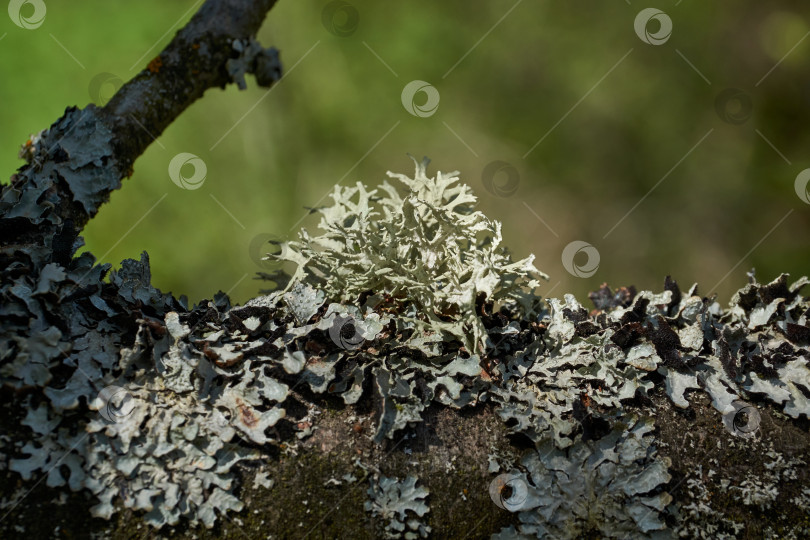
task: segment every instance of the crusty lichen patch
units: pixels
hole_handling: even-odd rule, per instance
[[[745,459],[724,461],[739,471],[713,469],[712,463],[667,459],[674,449],[668,426],[653,416],[679,418],[710,402],[715,422],[703,424],[696,450],[708,451],[730,439],[729,447],[753,445],[766,437],[758,417],[771,410],[806,438],[810,403],[808,299],[800,293],[806,278],[789,285],[786,274],[765,285],[752,278],[727,307],[667,280],[664,292],[601,289],[591,296],[597,309],[591,313],[570,295],[543,303],[531,291],[540,276],[527,258],[515,264],[501,247],[499,227],[469,207],[475,200],[453,175],[427,176],[423,162],[413,178],[400,177],[408,191],[403,196],[387,183],[382,198],[362,185],[335,194],[335,205],[323,211],[325,236],[287,244],[281,256],[299,262],[299,271],[285,289],[234,308],[222,294],[189,310],[184,303],[151,287],[147,258],[126,263],[105,282],[108,267],[96,266],[88,253],[64,265],[24,256],[2,270],[0,369],[3,385],[19,392],[19,443],[4,448],[3,466],[30,481],[44,477],[46,486],[94,494],[93,515],[114,520],[124,512],[160,529],[209,527],[216,534],[235,520],[255,526],[244,479],[269,492],[291,485],[297,499],[285,498],[272,523],[293,535],[307,527],[324,530],[309,496],[315,477],[326,490],[364,484],[350,509],[352,530],[375,533],[363,509],[369,477],[412,478],[432,494],[424,528],[406,526],[410,532],[449,530],[433,520],[459,512],[467,500],[488,507],[472,530],[494,532],[509,523],[524,535],[571,537],[597,529],[607,536],[709,535],[738,528],[734,506],[758,515],[761,534],[802,535],[802,521],[790,528],[784,518],[805,511],[806,458],[782,439],[772,448],[750,447],[767,455],[743,475]],[[447,437],[420,458],[412,435],[428,428],[436,406],[447,414],[445,423],[477,409],[494,410],[512,437],[476,450],[449,445]],[[515,515],[490,503],[487,482],[501,469],[519,474],[529,488],[550,487],[543,500]],[[609,497],[595,497],[547,477],[561,471],[590,483],[605,480]],[[362,436],[366,454],[354,455],[340,443]],[[305,469],[285,478],[273,473],[273,466]],[[435,479],[419,472],[422,457],[432,472],[445,468]],[[390,264],[397,256],[415,260],[414,267]],[[521,447],[526,456],[510,456],[507,449]],[[389,242],[402,235],[402,254]],[[570,517],[563,527],[553,515]],[[342,463],[327,457],[339,450]]]
[[[677,514],[679,520],[676,528],[683,538],[735,538],[754,539],[767,537],[766,530],[770,527],[783,533],[770,538],[803,538],[810,530],[807,507],[800,498],[803,489],[810,481],[810,470],[799,461],[810,461],[810,434],[807,424],[799,425],[780,414],[771,406],[761,407],[762,420],[757,437],[750,439],[735,437],[720,426],[720,414],[712,407],[710,396],[697,394],[693,399],[689,410],[681,410],[674,406],[663,393],[652,396],[658,412],[659,452],[672,460],[673,487],[671,492],[678,503]],[[741,490],[736,489],[752,476],[759,479],[766,493],[778,492],[770,510],[764,512],[755,504],[743,504]]]

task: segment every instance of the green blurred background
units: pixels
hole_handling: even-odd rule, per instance
[[[697,280],[703,294],[718,292],[724,305],[752,266],[764,281],[785,270],[797,277],[810,271],[810,207],[796,195],[793,179],[810,164],[810,6],[805,2],[655,2],[672,22],[672,36],[662,45],[645,44],[633,28],[636,15],[649,4],[634,2],[445,1],[378,2],[355,0],[345,3],[281,0],[269,15],[259,35],[261,43],[280,48],[286,75],[269,93],[248,77],[249,89],[212,90],[184,113],[135,164],[135,172],[83,232],[89,250],[114,266],[146,249],[150,253],[155,285],[196,302],[222,289],[240,303],[256,295],[263,283],[252,278],[261,267],[257,251],[268,235],[287,239],[300,225],[313,230],[318,220],[304,209],[318,204],[335,183],[378,182],[387,170],[412,174],[413,166],[405,153],[432,158],[432,170],[458,170],[479,196],[482,211],[503,222],[505,243],[520,257],[534,252],[537,266],[552,276],[540,294],[573,292],[581,298],[602,283],[660,289],[665,275],[672,274],[684,289]],[[0,15],[0,166],[4,182],[22,162],[16,152],[28,135],[52,124],[68,106],[105,101],[118,77],[125,82],[154,57],[199,6],[193,1],[48,1],[45,23],[31,31]],[[182,151],[198,155],[208,166],[204,185],[193,191],[177,188],[166,171],[171,158]],[[563,248],[576,239],[593,245],[600,254],[599,268],[589,277],[576,277],[563,268]],[[412,80],[427,81],[440,92],[436,113],[418,118],[403,107],[401,91]],[[496,159],[514,167],[495,176],[488,191],[482,173]],[[645,25],[648,32],[659,33],[660,18]],[[585,265],[588,257],[580,252],[573,263]],[[518,184],[508,184],[510,170]]]

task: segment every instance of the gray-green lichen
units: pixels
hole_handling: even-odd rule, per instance
[[[282,73],[282,66],[279,56],[279,52],[275,47],[264,48],[254,38],[250,37],[242,40],[236,39],[232,43],[232,48],[238,53],[238,57],[227,60],[225,67],[229,75],[241,90],[245,90],[247,86],[244,77],[247,73],[253,73],[259,86],[268,87],[280,80]]]
[[[370,486],[367,491],[368,499],[365,503],[365,510],[384,523],[383,534],[385,538],[403,538],[411,540],[421,538],[427,538],[432,529],[421,521],[429,511],[429,507],[425,501],[430,492],[425,488],[416,486],[417,477],[409,476],[402,480],[380,476],[370,478]]]
[[[297,271],[283,289],[233,308],[223,294],[192,308],[150,286],[148,259],[126,261],[115,273],[86,254],[63,263],[49,260],[45,251],[6,250],[0,293],[0,380],[23,395],[29,440],[13,451],[8,467],[27,479],[47,473],[47,486],[90,490],[99,500],[92,513],[107,518],[122,507],[137,510],[156,528],[185,519],[212,527],[219,514],[243,509],[233,465],[262,455],[268,446],[310,436],[318,427],[316,418],[290,412],[303,395],[336,395],[348,406],[371,404],[376,421],[372,439],[381,444],[420,420],[431,403],[460,408],[491,402],[510,430],[534,446],[515,469],[535,501],[521,510],[519,527],[502,534],[559,536],[594,529],[613,537],[677,534],[711,537],[712,532],[733,534],[738,525],[719,517],[694,477],[687,484],[695,496],[680,509],[669,503],[667,460],[656,455],[652,422],[625,414],[629,403],[655,417],[647,397],[660,388],[677,408],[688,409],[696,391],[707,394],[731,431],[744,429],[748,443],[752,417],[737,419],[741,403],[770,403],[792,419],[810,417],[809,300],[800,293],[806,277],[788,286],[786,274],[765,285],[752,278],[725,309],[693,288],[684,294],[668,279],[663,292],[601,289],[591,295],[597,309],[590,314],[572,295],[542,303],[533,291],[542,276],[529,258],[514,263],[501,245],[500,226],[471,208],[475,199],[453,174],[428,178],[423,161],[413,179],[399,175],[405,194],[384,182],[381,195],[361,185],[335,189],[333,206],[321,210],[323,235],[284,244],[280,258],[297,263]],[[773,477],[747,479],[726,486],[742,505],[759,510],[774,509],[774,484],[798,481],[784,471],[797,469],[773,459]],[[380,483],[372,488],[374,501],[398,500],[415,489]],[[371,513],[380,516],[390,504],[374,502]],[[13,193],[4,190],[3,201],[14,206]],[[421,535],[404,517],[407,531]],[[47,214],[26,216],[33,224]]]
[[[672,478],[667,470],[669,463],[666,458],[657,458],[652,435],[653,421],[631,418],[628,425],[619,425],[607,435],[596,441],[579,441],[565,450],[558,449],[550,439],[522,459],[520,468],[512,471],[512,486],[510,511],[520,511],[520,526],[505,529],[492,538],[501,540],[530,537],[568,539],[580,538],[595,532],[606,538],[670,538],[662,514],[673,498],[662,488]]]
[[[64,201],[59,200],[57,185],[64,182],[69,189],[73,201],[79,203],[88,215],[93,216],[109,196],[109,192],[119,188],[121,184],[119,174],[115,167],[111,132],[99,118],[96,107],[89,106],[82,111],[74,107],[67,109],[65,115],[52,126],[27,141],[19,155],[34,166],[22,169],[13,179],[12,183],[4,188],[0,197],[0,213],[5,219],[20,218],[39,225],[44,219],[58,224],[59,220],[52,210]]]

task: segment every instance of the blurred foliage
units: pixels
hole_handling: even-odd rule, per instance
[[[262,266],[255,249],[269,234],[286,239],[301,225],[314,229],[318,219],[304,209],[328,202],[324,197],[335,183],[376,182],[389,170],[411,174],[413,165],[405,153],[431,157],[433,170],[458,170],[475,191],[486,214],[503,222],[505,240],[518,258],[535,252],[537,266],[552,276],[540,292],[584,294],[604,283],[660,289],[665,275],[672,274],[684,288],[699,280],[702,294],[719,292],[723,305],[753,266],[762,281],[782,272],[808,274],[810,209],[793,191],[796,174],[810,166],[808,125],[810,105],[810,5],[801,1],[764,3],[748,0],[724,5],[691,1],[656,3],[672,20],[673,34],[663,45],[647,45],[636,35],[633,22],[642,6],[628,3],[505,1],[475,4],[460,1],[389,3],[353,0],[339,8],[327,2],[281,0],[269,15],[258,38],[280,49],[286,73],[281,83],[267,92],[249,79],[249,90],[211,90],[179,118],[135,164],[135,173],[83,233],[89,250],[113,265],[148,249],[156,286],[199,302],[221,288],[242,303],[265,285],[251,278]],[[126,82],[163,48],[199,5],[191,0],[137,3],[49,0],[43,26],[27,31],[0,16],[0,169],[5,180],[21,164],[16,151],[28,135],[50,125],[69,106],[102,101],[114,88],[115,76]],[[208,172],[202,188],[186,192],[173,184],[166,171],[171,158],[184,151],[203,158]],[[408,114],[401,102],[401,90],[412,80],[428,81],[441,93],[436,114],[422,118]],[[593,244],[601,255],[598,270],[588,278],[573,277],[560,260],[564,247],[576,239]],[[499,197],[486,189],[482,171],[496,159],[512,165],[519,176],[516,192]],[[727,88],[738,88],[737,99],[717,102]],[[94,77],[96,81],[107,80],[99,95],[91,96]],[[502,173],[493,185],[509,188]]]

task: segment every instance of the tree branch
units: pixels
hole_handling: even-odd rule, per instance
[[[276,0],[208,0],[171,42],[143,71],[122,87],[103,109],[101,116],[113,133],[116,154],[123,167],[129,167],[157,136],[209,88],[224,87],[233,80],[227,69],[228,61],[238,56],[232,45],[235,40],[251,41],[259,29],[267,11],[275,4]]]
[[[274,0],[208,0],[159,55],[150,61],[146,68],[121,88],[103,109],[90,104],[84,109],[68,108],[64,116],[50,127],[28,141],[19,154],[29,162],[13,176],[0,195],[0,246],[7,256],[13,257],[9,250],[21,245],[36,244],[51,248],[53,238],[75,237],[126,177],[131,176],[133,163],[168,126],[209,88],[222,87],[235,80],[244,88],[243,73],[254,73],[260,85],[269,86],[281,78],[281,69],[277,50],[260,48],[254,38]],[[53,257],[50,249],[39,253],[38,263],[48,262]]]
[[[3,521],[13,511],[37,537],[52,534],[53,520],[41,517],[63,511],[76,522],[66,533],[87,534],[84,496],[62,510],[47,492],[33,504],[38,484],[92,491],[98,503],[88,511],[107,520],[123,506],[154,525],[215,526],[218,513],[243,512],[214,534],[272,532],[285,538],[305,535],[375,537],[385,533],[427,534],[428,521],[436,537],[479,537],[507,526],[502,537],[521,535],[639,537],[736,535],[745,528],[749,537],[807,537],[809,420],[810,299],[799,293],[807,278],[788,285],[786,274],[765,285],[754,279],[736,294],[729,309],[667,279],[664,293],[599,290],[591,296],[597,310],[590,313],[571,296],[552,300],[540,316],[522,317],[483,299],[474,310],[491,345],[479,359],[454,339],[437,341],[442,325],[423,335],[415,332],[411,306],[391,299],[389,290],[362,292],[355,307],[332,301],[309,285],[232,309],[224,293],[193,308],[151,286],[147,254],[111,273],[88,253],[74,258],[77,234],[129,172],[135,160],[163,130],[210,87],[221,87],[251,71],[264,86],[281,78],[276,51],[259,47],[253,38],[273,0],[208,0],[169,45],[104,107],[73,108],[23,148],[26,163],[0,195],[0,385],[16,392],[0,394],[0,418],[17,445],[0,436],[0,466],[33,483],[22,497],[8,474],[0,470],[0,496],[12,506],[0,518],[2,536],[26,531]],[[136,534],[122,519],[112,536]]]

